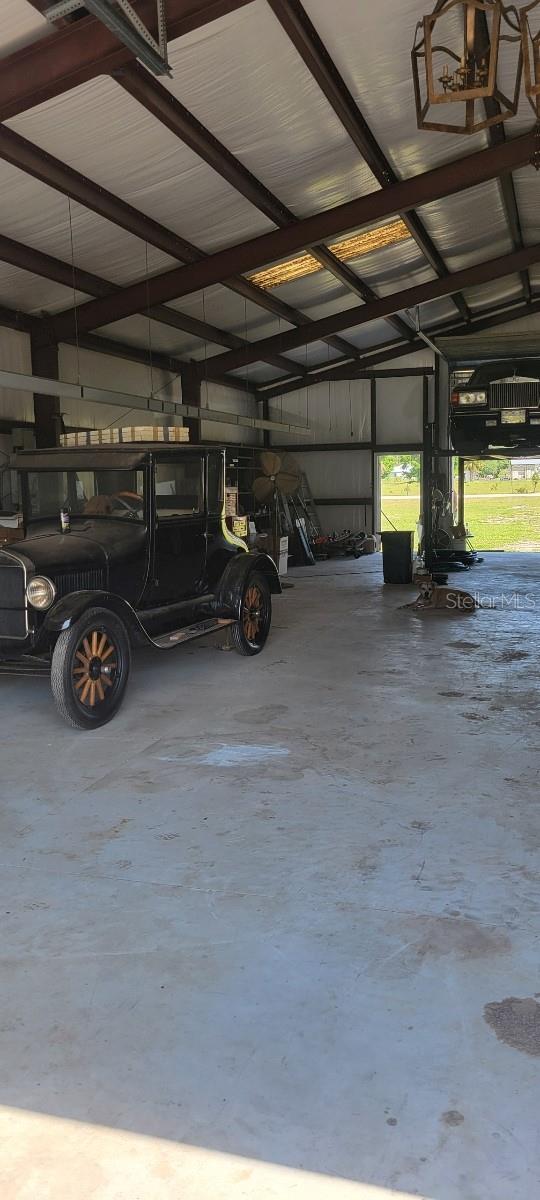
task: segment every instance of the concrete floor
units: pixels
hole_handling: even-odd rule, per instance
[[[381,586],[381,558],[323,564],[295,573],[295,588],[276,601],[273,633],[266,652],[254,662],[219,650],[214,639],[166,655],[138,654],[125,706],[113,724],[93,734],[72,733],[57,720],[45,680],[0,678],[2,732],[1,879],[2,982],[1,1195],[6,1200],[279,1200],[285,1198],[387,1200],[413,1195],[435,1200],[533,1200],[540,1183],[538,1128],[540,1024],[538,960],[540,885],[538,797],[540,620],[529,608],[540,601],[540,555],[492,555],[466,582],[497,598],[498,608],[469,616],[411,613],[398,607],[415,593]],[[500,592],[519,595],[519,608],[503,609]],[[512,997],[529,1003],[487,1009]]]

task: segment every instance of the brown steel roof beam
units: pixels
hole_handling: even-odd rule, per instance
[[[387,362],[426,348],[425,343],[419,338],[412,343],[404,342],[398,344],[394,342],[381,345],[363,351],[361,360],[354,364],[332,367],[328,370],[310,371],[306,380],[301,383],[291,380],[281,385],[276,381],[274,387],[258,387],[254,393],[258,399],[268,401],[297,390],[301,387],[311,387],[321,383],[366,377],[374,365]],[[426,330],[431,338],[455,335],[461,333],[470,334],[523,318],[540,312],[540,296],[529,301],[521,302],[508,310],[499,304],[474,315],[472,322],[446,322]]]
[[[296,220],[295,214],[255,177],[184,105],[168,92],[164,86],[139,64],[135,62],[115,73],[115,79],[124,89],[210,166],[237,191],[279,227],[292,223]],[[347,288],[365,300],[376,298],[373,290],[359,278],[351,268],[341,261],[325,246],[310,247],[313,256]],[[413,337],[413,331],[400,317],[389,320],[403,337]],[[343,343],[344,351],[357,356],[357,347]]]
[[[496,258],[491,259],[432,281],[399,291],[376,301],[349,309],[315,321],[311,325],[292,330],[283,334],[280,340],[280,349],[286,351],[320,338],[330,333],[361,326],[395,312],[450,295],[453,291],[478,286],[521,271],[540,261],[540,243]],[[218,355],[207,361],[209,369],[224,373],[260,360],[275,348],[274,338],[265,338],[251,344],[248,349]]]
[[[120,287],[96,275],[5,236],[0,235],[0,261],[6,262],[41,277],[49,279],[96,297],[109,295],[122,291]],[[159,305],[143,310],[142,314],[161,324],[189,333],[198,338],[234,349],[248,344],[245,339],[163,305]]]
[[[7,127],[0,125],[0,156],[25,172],[73,199],[148,243],[157,247],[167,254],[183,262],[198,263],[205,257],[195,246],[41,149]],[[257,303],[260,291],[247,280],[230,281],[230,286]],[[278,355],[272,357],[274,367],[289,373],[296,369],[296,364]],[[122,295],[122,289],[109,289],[109,296],[101,298],[104,304]],[[134,311],[148,312],[149,302],[146,292],[141,303]],[[66,338],[76,333],[74,321],[66,332]]]
[[[528,163],[535,149],[535,134],[531,132],[498,147],[482,150],[365,196],[300,220],[293,224],[217,252],[192,265],[173,269],[126,287],[121,293],[109,299],[95,300],[79,306],[76,319],[81,331],[132,315],[147,303],[153,304],[180,297],[282,258],[324,240],[429,202],[457,193],[509,172]],[[70,336],[75,326],[75,315],[71,311],[54,319],[55,334],[60,337]],[[284,333],[283,349],[290,334]],[[0,133],[0,155],[4,153]],[[315,339],[308,335],[301,343]],[[312,322],[310,331],[320,323]]]
[[[500,180],[500,190],[507,223],[514,249],[519,249],[524,245],[523,240],[520,217],[514,183],[512,175],[508,175]],[[479,11],[476,14],[476,27],[478,31],[479,43],[479,54],[487,54],[489,50],[489,34],[486,13]],[[501,145],[507,139],[503,122],[488,126],[487,131],[488,140],[491,146]],[[487,119],[501,113],[500,103],[494,98],[489,97],[484,100],[484,108]],[[526,301],[531,299],[531,286],[529,273],[525,270],[521,275],[521,281]]]
[[[69,24],[4,58],[0,75],[0,122],[14,116],[102,74],[108,74],[134,59],[133,54],[98,20],[90,16]],[[166,9],[168,38],[170,42],[228,13],[246,6],[252,0],[167,0]],[[155,32],[156,24],[156,0],[135,0],[138,14],[148,27]]]
[[[325,96],[375,177],[383,188],[398,181],[398,176],[372,132],[346,84],[299,0],[268,0],[269,5]],[[420,249],[435,272],[441,276],[447,273],[446,264],[417,214],[411,210],[403,218]],[[462,296],[456,294],[452,299],[465,319],[470,319],[470,312]]]

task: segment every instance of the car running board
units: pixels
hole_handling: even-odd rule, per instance
[[[188,641],[210,633],[215,632],[234,623],[234,619],[228,618],[210,618],[183,628],[176,631],[172,631],[154,638],[147,634],[154,646],[160,649],[169,649]]]

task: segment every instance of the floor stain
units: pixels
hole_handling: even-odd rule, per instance
[[[509,663],[526,659],[530,656],[528,652],[521,650],[505,650],[498,656],[497,661],[507,663]]]
[[[235,719],[244,723],[257,724],[266,724],[288,712],[290,706],[283,704],[275,704],[273,705],[263,706],[252,709],[242,710],[235,713]]]
[[[500,1002],[494,1002],[484,1005],[484,1017],[489,1026],[493,1029],[498,1039],[510,1046],[532,1056],[540,1056],[540,1005],[534,998],[523,998],[509,997]]]
[[[448,1126],[455,1127],[461,1125],[464,1121],[464,1115],[458,1110],[449,1110],[441,1114],[441,1121]]]
[[[464,712],[459,715],[471,721],[485,721],[490,719],[486,714],[481,713],[469,712]]]
[[[425,931],[423,936],[416,944],[414,948],[416,959],[454,955],[462,959],[482,958],[501,953],[508,953],[512,947],[508,935],[483,926],[472,920],[439,918],[425,918]]]
[[[450,643],[449,642],[449,647],[454,649],[467,651],[476,649],[480,648],[480,644],[467,641],[455,641]]]
[[[451,690],[449,691],[442,691],[438,692],[438,695],[445,698],[462,698],[465,694],[461,691],[455,691]]]

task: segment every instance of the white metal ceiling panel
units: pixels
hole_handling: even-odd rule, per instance
[[[513,248],[498,182],[494,180],[461,193],[419,208],[418,213],[441,253],[449,270],[455,272],[487,259],[511,252]]]
[[[299,309],[316,319],[321,316],[350,307],[361,302],[358,296],[350,291],[329,272],[321,270],[315,273],[281,285],[272,291],[278,298]]]
[[[24,312],[40,316],[43,311],[56,312],[73,306],[74,294],[71,289],[61,284],[47,280],[13,266],[0,262],[0,304],[13,309],[19,309]],[[81,302],[89,297],[80,292],[75,292],[75,302]]]
[[[166,87],[268,187],[300,217],[377,189],[378,185],[266,2],[256,0],[248,6],[184,37],[170,48],[173,79],[164,81]],[[357,33],[364,21],[355,3]]]
[[[305,346],[299,347],[293,350],[285,351],[288,358],[297,362],[302,366],[310,366],[315,364],[318,366],[323,366],[343,357],[341,351],[327,343],[323,341],[315,341]]]
[[[417,131],[410,56],[416,23],[432,6],[421,0],[382,0],[375,3],[364,2],[360,7],[356,0],[305,0],[304,6],[377,139],[389,157],[398,174],[403,177],[410,176],[486,146],[485,135],[469,136]]]
[[[194,343],[192,337],[180,331],[158,323],[154,321],[149,322],[143,315],[137,315],[104,326],[95,331],[98,334],[142,348],[150,354],[150,345],[157,351],[163,352],[175,356],[187,356],[189,347]],[[224,348],[208,345],[208,353],[220,353]],[[204,346],[201,351],[204,355]]]
[[[283,319],[275,316],[231,290],[221,285],[217,285],[202,292],[198,292],[169,303],[169,306],[192,317],[228,331],[250,338],[265,337],[292,328],[291,324]]]
[[[272,229],[274,225],[113,80],[101,76],[8,121],[9,126],[45,150],[208,252]]]
[[[69,202],[67,197],[5,162],[0,160],[0,227],[2,234],[70,263],[72,259],[71,234],[73,239],[73,260],[77,266],[99,275],[113,283],[126,284],[145,275],[146,261],[145,243],[74,201]],[[151,275],[175,265],[175,261],[154,247],[148,246],[148,270]]]
[[[0,58],[7,56],[28,44],[50,34],[53,30],[51,24],[26,0],[1,0],[0,41]]]
[[[377,345],[399,340],[399,334],[386,320],[377,320],[364,325],[354,327],[343,331],[342,335],[346,340],[354,345],[357,349],[366,350]]]
[[[494,306],[507,300],[522,297],[522,285],[518,275],[511,275],[492,282],[467,289],[464,294],[467,302],[473,311]]]
[[[232,376],[246,383],[247,387],[264,383],[277,379],[285,377],[276,368],[264,363],[260,363],[249,365],[231,373]]]

